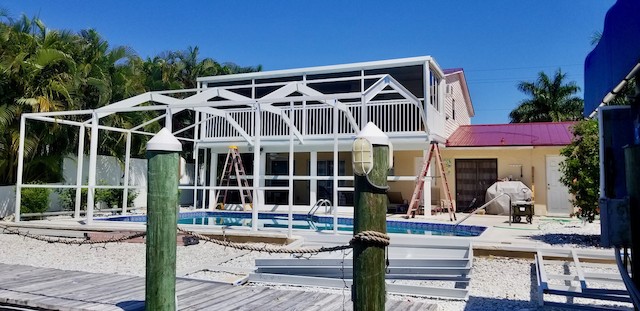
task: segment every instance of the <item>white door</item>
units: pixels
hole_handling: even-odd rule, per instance
[[[572,213],[572,205],[570,201],[570,195],[567,187],[559,181],[562,175],[559,164],[563,161],[564,157],[560,156],[546,156],[547,198],[547,211],[549,214],[553,214],[566,216]]]

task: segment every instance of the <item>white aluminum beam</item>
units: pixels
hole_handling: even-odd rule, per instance
[[[419,99],[415,96],[409,91],[401,84],[390,75],[386,75],[377,81],[371,86],[363,92],[363,99],[365,102],[369,102],[376,96],[382,92],[388,86],[392,87],[395,91],[406,99],[413,103],[417,107],[418,107],[424,123],[425,129],[428,134],[430,133],[428,125],[426,119],[426,115]]]
[[[24,152],[24,148],[26,132],[26,118],[24,114],[21,117],[20,127],[18,157],[17,177],[16,186],[16,193],[14,217],[15,222],[20,222],[21,197],[21,192],[23,176]]]
[[[80,218],[81,202],[81,194],[82,178],[83,168],[84,154],[85,132],[85,126],[80,126],[79,131],[78,152],[77,159],[76,190],[75,195],[74,218],[76,219]]]
[[[284,114],[282,109],[275,107],[270,103],[261,103],[260,100],[269,99],[273,97],[285,97],[290,94],[296,90],[289,91],[290,87],[289,85],[285,85],[285,86],[261,98],[261,99],[256,102],[262,105],[261,110],[267,111],[275,114],[280,116],[301,143],[304,143],[304,139],[302,135],[290,118]],[[224,89],[220,89],[218,95],[219,96],[231,100],[236,100],[240,101],[245,100],[252,100],[249,98],[241,95]],[[286,94],[280,96],[284,91]]]

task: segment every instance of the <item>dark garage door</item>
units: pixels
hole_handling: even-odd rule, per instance
[[[486,189],[494,183],[497,179],[497,159],[455,159],[455,166],[456,190],[456,203],[457,211],[464,212],[469,212],[485,203],[485,195]]]

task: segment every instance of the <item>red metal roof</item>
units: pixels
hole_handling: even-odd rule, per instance
[[[478,147],[501,146],[560,146],[567,145],[571,142],[572,136],[570,128],[576,122],[539,122],[537,123],[523,123],[501,124],[477,125],[467,125],[461,126],[447,139],[446,147]]]

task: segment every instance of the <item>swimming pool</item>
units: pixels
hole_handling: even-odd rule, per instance
[[[394,233],[424,235],[459,236],[465,236],[469,237],[478,236],[484,232],[487,227],[462,225],[456,226],[449,224],[427,223],[387,220],[387,233]],[[224,227],[252,227],[252,212],[208,212],[188,212],[179,214],[178,224],[187,224]],[[302,214],[293,214],[293,229],[321,231],[333,231],[333,217]],[[259,213],[259,228],[265,228],[288,229],[288,215],[281,213]],[[131,216],[119,216],[100,219],[110,221],[135,222],[146,222],[146,215],[133,215]],[[353,219],[341,217],[338,220],[338,231],[353,232]]]

